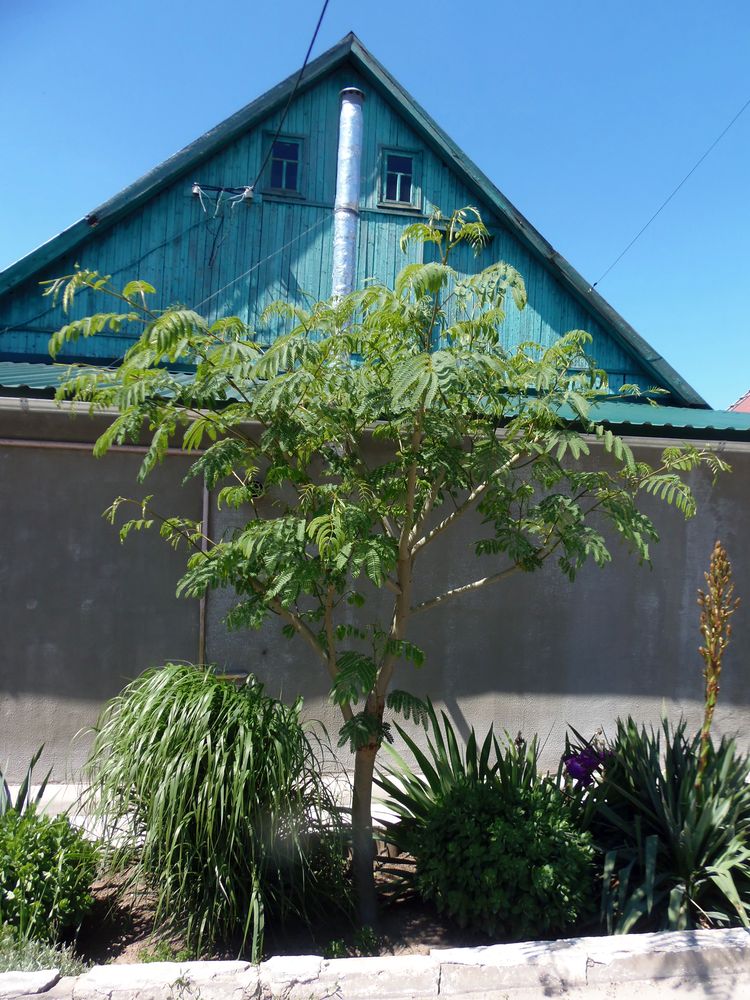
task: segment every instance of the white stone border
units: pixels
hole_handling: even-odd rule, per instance
[[[480,948],[434,949],[427,955],[357,958],[327,960],[317,956],[274,957],[258,966],[243,962],[195,962],[97,966],[80,976],[60,979],[56,970],[37,973],[7,973],[0,976],[0,1000],[33,996],[46,1000],[230,1000],[430,1000],[444,997],[453,1000],[484,1000],[502,997],[507,990],[539,990],[538,996],[564,995],[566,990],[678,978],[694,982],[750,976],[750,932],[740,929],[721,929],[494,945]]]

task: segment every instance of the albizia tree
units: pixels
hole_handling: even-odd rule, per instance
[[[186,542],[190,555],[178,592],[195,597],[215,588],[232,588],[237,600],[226,621],[230,628],[258,628],[270,615],[313,650],[330,680],[330,695],[342,713],[341,741],[354,749],[353,824],[354,874],[362,921],[374,921],[371,800],[376,755],[388,733],[387,712],[421,717],[423,704],[396,685],[408,661],[421,665],[424,655],[409,639],[411,620],[438,609],[449,614],[452,601],[554,561],[570,580],[588,559],[603,567],[610,559],[604,531],[614,529],[640,560],[647,560],[657,530],[638,504],[645,493],[657,496],[691,517],[696,505],[683,475],[702,463],[723,468],[716,455],[691,447],[666,449],[656,467],[635,460],[627,444],[592,418],[592,403],[607,393],[606,376],[586,354],[591,338],[581,330],[568,333],[550,346],[528,343],[511,350],[502,342],[505,308],[522,309],[527,301],[523,280],[511,266],[498,262],[468,277],[451,268],[451,254],[465,242],[480,252],[489,235],[476,210],[466,209],[407,227],[401,241],[435,244],[438,261],[404,266],[392,289],[376,283],[337,301],[320,301],[309,309],[277,303],[268,311],[286,318],[291,330],[266,348],[238,317],[210,322],[181,306],[153,312],[146,303],[154,288],[140,280],[117,290],[106,276],[83,270],[51,283],[48,294],[61,295],[67,309],[79,289],[94,289],[116,300],[116,311],[93,315],[63,327],[50,341],[53,356],[70,340],[138,324],[140,334],[117,369],[74,367],[59,396],[118,411],[94,449],[101,456],[114,444],[148,435],[150,442],[139,476],[144,479],[175,442],[187,452],[199,449],[191,474],[204,477],[215,503],[242,511],[241,525],[222,538],[202,538],[201,525],[158,510],[158,504],[117,498],[109,512],[113,520],[129,503],[138,505],[121,534],[156,524],[171,543]],[[477,560],[477,576],[421,599],[414,598],[425,552],[459,527]],[[387,612],[364,606],[371,586],[388,593]],[[169,370],[178,365],[193,372],[189,378]]]

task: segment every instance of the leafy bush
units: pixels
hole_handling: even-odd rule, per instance
[[[487,933],[522,939],[558,932],[574,924],[588,908],[591,896],[590,888],[593,850],[589,836],[576,828],[563,799],[552,785],[542,781],[533,789],[507,788],[495,779],[486,783],[464,782],[457,784],[436,806],[427,822],[415,832],[414,848],[417,864],[416,884],[424,899],[434,901],[439,911],[448,913],[462,926],[470,926]]]
[[[750,925],[750,786],[747,782],[750,759],[737,753],[734,741],[723,739],[717,748],[709,739],[708,752],[701,762],[701,733],[688,739],[684,720],[673,728],[664,719],[661,732],[648,731],[630,719],[618,720],[616,736],[601,780],[592,786],[583,803],[584,824],[590,829],[604,857],[601,918],[610,933],[662,929],[684,929],[699,926]]]
[[[32,807],[21,814],[12,809],[0,816],[0,924],[12,927],[17,937],[46,941],[55,941],[62,931],[79,924],[93,902],[90,887],[96,874],[97,854],[95,847],[63,816],[52,818],[37,814]]]
[[[9,927],[0,927],[0,973],[15,971],[34,971],[57,968],[63,976],[74,976],[82,973],[86,966],[76,955],[72,946],[35,940],[27,938],[21,938]]]
[[[208,671],[183,664],[169,664],[143,674],[106,707],[99,723],[87,771],[91,784],[91,805],[114,847],[107,861],[113,871],[127,871],[126,887],[149,885],[155,890],[157,922],[174,917],[184,922],[188,945],[196,951],[212,943],[238,940],[241,949],[250,941],[254,958],[261,956],[265,915],[295,913],[310,919],[321,909],[347,903],[339,812],[322,776],[319,749],[300,724],[301,699],[290,707],[264,694],[262,685],[251,676],[240,688]]]
[[[442,713],[442,729],[430,704],[431,731],[426,755],[407,734],[400,730],[422,773],[413,770],[392,750],[394,765],[378,782],[389,794],[387,805],[402,818],[388,832],[397,845],[413,854],[416,862],[415,884],[421,895],[464,926],[517,939],[559,932],[575,923],[591,907],[593,880],[591,836],[577,828],[565,797],[552,781],[538,774],[536,739],[528,746],[522,741],[501,743],[490,730],[480,748],[473,731],[462,754],[448,717]]]

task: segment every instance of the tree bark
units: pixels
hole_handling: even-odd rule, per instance
[[[356,750],[352,807],[353,876],[356,898],[358,916],[361,926],[377,927],[378,913],[373,864],[374,848],[372,833],[372,793],[374,769],[378,746],[368,745]]]

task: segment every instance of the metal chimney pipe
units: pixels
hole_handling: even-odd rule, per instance
[[[353,291],[355,277],[362,147],[363,139],[363,103],[366,95],[360,90],[352,86],[341,91],[341,98],[334,223],[332,280],[332,293],[335,300]]]

